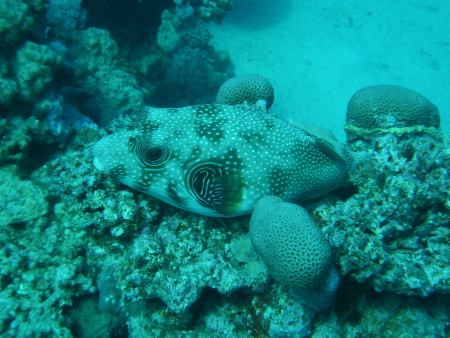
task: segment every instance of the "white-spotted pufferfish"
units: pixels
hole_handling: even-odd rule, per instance
[[[94,146],[94,165],[98,170],[115,178],[126,185],[162,200],[176,207],[207,216],[230,217],[251,213],[257,201],[266,195],[275,195],[288,202],[295,202],[321,195],[338,187],[345,182],[350,161],[350,155],[346,149],[311,134],[283,120],[259,110],[241,105],[235,106],[215,104],[208,104],[179,108],[145,108],[134,123],[126,129],[105,137]]]

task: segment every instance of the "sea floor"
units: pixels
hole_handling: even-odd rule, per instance
[[[450,83],[450,5],[443,1],[366,1],[362,0],[346,1],[247,0],[236,0],[232,11],[227,14],[221,25],[211,24],[207,25],[214,35],[214,44],[220,50],[228,50],[235,67],[235,74],[258,73],[268,78],[275,88],[276,97],[272,112],[282,117],[289,117],[295,120],[311,122],[331,129],[340,140],[345,140],[343,128],[347,103],[356,91],[367,86],[379,84],[391,84],[400,85],[419,92],[437,105],[440,110],[444,132],[450,132],[450,102],[448,98]]]

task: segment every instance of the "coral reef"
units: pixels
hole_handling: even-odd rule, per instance
[[[1,300],[3,309],[0,313],[0,330],[5,337],[20,337],[54,335],[61,337],[72,337],[70,330],[71,320],[63,315],[61,308],[71,306],[73,298],[85,294],[89,294],[95,291],[91,280],[83,275],[82,271],[85,260],[83,253],[83,234],[69,224],[65,227],[54,221],[49,213],[49,205],[45,191],[36,184],[20,180],[15,175],[2,171],[2,178],[7,180],[2,186],[2,193],[7,193],[2,198],[8,205],[2,205],[2,214],[0,230],[0,237],[2,244],[0,251],[1,261]],[[4,218],[11,215],[9,220]]]
[[[19,91],[18,84],[12,79],[8,77],[8,73],[7,62],[5,58],[0,58],[0,85],[2,89],[0,92],[0,108],[4,108],[0,110],[0,116],[5,115],[3,110],[10,106],[13,101],[14,103],[14,98],[18,95]]]
[[[1,55],[10,49],[9,46],[17,42],[23,37],[28,29],[33,23],[34,21],[30,13],[28,4],[24,1],[18,0],[5,0],[0,6],[0,37]]]
[[[440,125],[440,118],[438,108],[426,98],[420,94],[404,87],[392,85],[378,85],[376,86],[371,86],[361,89],[354,94],[348,104],[347,113],[347,119],[345,128],[349,141],[363,137],[369,133],[369,139],[372,133],[379,131],[392,132],[392,129],[399,129],[415,127],[433,127],[438,129]]]
[[[449,194],[450,179],[447,168],[450,164],[449,139],[442,136],[439,129],[439,113],[434,105],[418,93],[396,86],[381,86],[357,93],[349,104],[348,123],[352,123],[360,111],[362,119],[376,107],[380,108],[380,114],[397,114],[399,127],[393,128],[374,128],[373,132],[360,133],[356,139],[352,128],[349,137],[351,148],[359,153],[360,162],[350,171],[350,180],[358,191],[347,200],[331,203],[318,209],[316,217],[320,219],[330,240],[342,274],[347,274],[379,291],[393,291],[401,294],[427,296],[436,292],[448,293],[450,285],[449,271],[450,251],[445,238],[450,235]],[[431,111],[434,115],[433,122],[428,118]],[[431,123],[436,126],[423,127]]]
[[[435,295],[427,298],[415,297],[407,297],[387,292],[380,293],[366,288],[354,282],[345,282],[346,286],[341,285],[333,311],[324,312],[316,316],[311,337],[316,338],[337,337],[387,337],[391,338],[400,337],[448,337],[448,328],[445,323],[449,315],[448,308],[445,304],[449,300],[449,296]]]
[[[32,221],[46,214],[48,210],[48,205],[44,191],[30,182],[21,180],[13,174],[7,171],[2,170],[0,173],[0,224],[3,226],[14,224],[20,224]]]
[[[77,27],[79,28],[83,28],[85,23],[86,17],[86,12],[81,6],[81,0],[49,0],[48,6],[46,14],[46,18],[49,23],[53,24],[64,33],[69,32],[73,30]]]
[[[232,9],[233,4],[233,0],[194,0],[190,1],[186,0],[173,0],[176,5],[174,12],[178,16],[184,18],[188,17],[194,14],[202,19],[207,22],[212,20],[219,25],[222,21],[222,20],[228,11]]]
[[[81,112],[87,115],[102,126],[106,125],[110,120],[120,114],[125,114],[138,110],[143,106],[144,98],[149,96],[148,91],[139,85],[137,80],[130,72],[130,68],[126,60],[119,56],[119,48],[117,44],[111,37],[107,30],[92,27],[87,29],[76,32],[77,39],[70,51],[74,57],[75,73],[81,84],[81,88],[66,87],[62,94],[66,99],[76,105]]]
[[[450,179],[446,168],[450,165],[449,141],[429,135],[407,135],[399,136],[388,134],[383,136],[373,138],[371,143],[356,142],[353,147],[365,159],[350,171],[350,179],[358,190],[350,199],[319,208],[316,217],[320,219],[330,240],[342,274],[350,274],[357,280],[372,286],[378,291],[389,290],[404,294],[425,296],[438,291],[448,293],[450,284],[448,265],[450,261],[450,252],[445,238],[450,235],[448,206]]]
[[[197,17],[218,22],[233,4],[228,0],[199,1],[5,0],[0,5],[0,305],[0,337],[315,337],[448,337],[450,312],[449,188],[450,142],[434,124],[380,124],[371,129],[348,125],[349,147],[358,154],[356,164],[351,168],[349,185],[304,205],[329,241],[335,265],[342,276],[334,305],[319,314],[290,295],[288,286],[277,283],[250,242],[248,215],[235,218],[209,218],[176,209],[154,198],[131,189],[98,172],[92,164],[94,143],[104,136],[129,127],[143,105],[172,107],[213,102],[219,86],[234,75],[229,55],[212,47],[210,34]],[[325,130],[293,122],[306,133],[327,141],[318,144],[332,160],[342,148]]]
[[[70,51],[73,55],[74,70],[77,77],[82,79],[96,72],[102,67],[111,67],[113,70],[119,68],[125,61],[118,57],[119,53],[119,48],[116,42],[111,37],[110,33],[106,30],[93,27],[87,29],[74,32],[75,42]]]
[[[286,203],[280,198],[273,196],[265,196],[258,201],[252,214],[249,231],[253,245],[267,266],[269,273],[280,283],[289,287],[294,294],[305,304],[317,310],[324,310],[331,305],[334,300],[334,294],[338,286],[339,278],[331,259],[331,250],[328,242],[321,230],[314,222],[305,209],[292,203]]]
[[[212,20],[216,23],[220,24],[223,18],[228,11],[232,9],[232,4],[233,4],[232,0],[193,0],[192,3],[195,10],[195,14],[201,18],[206,21]]]
[[[40,165],[44,164],[48,158],[49,154],[56,150],[52,146],[55,141],[52,129],[42,123],[35,117],[30,117],[26,119],[19,116],[13,119],[0,119],[0,135],[2,135],[0,142],[0,165],[13,164],[19,164],[22,170],[27,171],[31,171]]]
[[[32,42],[28,41],[18,50],[15,62],[12,65],[14,77],[16,80],[20,94],[20,99],[31,102],[42,96],[49,87],[53,79],[53,74],[55,67],[61,62],[61,58],[49,47],[44,45],[38,45]]]
[[[227,80],[219,89],[215,102],[219,104],[225,104],[232,105],[241,104],[245,102],[256,104],[259,100],[264,101],[263,106],[264,110],[265,110],[271,107],[274,101],[274,89],[268,80],[262,76],[257,74],[245,74]]]
[[[213,102],[218,89],[227,79],[227,73],[231,72],[231,63],[229,57],[222,52],[218,53],[211,44],[211,35],[203,26],[193,25],[190,20],[184,21],[174,14],[166,10],[162,16],[163,21],[158,32],[158,44],[167,54],[164,80],[162,82],[157,91],[158,105],[176,107]]]
[[[414,273],[420,270],[411,258],[412,249],[426,262],[425,268],[435,276],[444,276],[446,237],[447,215],[432,206],[436,199],[426,202],[429,196],[424,196],[417,202],[429,203],[428,220],[423,224],[431,230],[430,234],[416,221],[417,230],[402,231],[398,226],[402,219],[392,224],[381,224],[379,236],[357,224],[376,224],[373,219],[388,203],[372,199],[374,192],[389,190],[387,186],[380,185],[381,179],[389,179],[382,172],[386,167],[360,164],[352,172],[351,179],[361,190],[348,200],[310,207],[328,237],[340,270],[345,275],[335,305],[312,321],[315,311],[305,307],[289,295],[287,288],[272,282],[265,267],[252,248],[247,230],[248,217],[233,219],[212,219],[177,210],[143,194],[130,190],[93,170],[91,148],[98,136],[94,130],[84,128],[73,141],[65,155],[50,161],[31,175],[31,183],[20,189],[45,188],[44,199],[39,202],[45,215],[2,228],[1,234],[4,244],[0,252],[9,267],[2,266],[2,297],[8,304],[8,311],[1,319],[2,331],[9,336],[55,334],[62,337],[83,336],[100,326],[97,337],[119,332],[129,336],[172,337],[183,335],[237,337],[274,336],[315,337],[344,336],[357,332],[376,335],[379,330],[393,337],[415,330],[437,337],[445,337],[445,321],[449,314],[444,301],[432,303],[419,299],[402,298],[392,293],[379,297],[363,289],[351,286],[351,278],[380,290],[392,290],[403,293],[401,280],[393,284],[389,277],[410,270]],[[422,162],[434,157],[445,166],[438,154],[449,146],[432,139],[437,146],[433,153],[419,137],[414,142],[406,139],[403,154],[415,163],[408,168],[387,158],[394,152],[394,142],[377,143],[376,149],[381,164],[421,173]],[[418,251],[407,242],[404,235],[415,232],[413,244],[419,245],[425,238],[428,248]],[[130,117],[116,119],[107,129],[113,132],[130,123]],[[389,216],[404,217],[393,192]],[[443,178],[421,177],[432,194]],[[406,269],[385,274],[386,269],[398,267],[399,262],[412,262]],[[355,200],[362,204],[376,201],[369,212],[354,204]],[[383,260],[390,262],[374,272],[369,270]],[[45,252],[42,247],[38,233],[44,233],[46,240]],[[96,319],[95,323],[82,320],[87,314]],[[384,230],[388,230],[384,244],[379,243]],[[427,279],[419,274],[407,282]],[[408,143],[419,147],[414,156]],[[354,149],[363,152],[364,147],[359,143]],[[412,214],[420,221],[424,219],[412,210]],[[20,236],[20,244],[10,240]],[[68,310],[60,312],[61,303]],[[402,208],[409,203],[400,200]],[[406,329],[401,322],[410,323]],[[15,200],[27,197],[20,194]],[[19,266],[27,266],[28,272]],[[393,145],[387,149],[385,143]]]
[[[120,114],[127,114],[141,110],[144,105],[144,97],[146,94],[146,90],[139,86],[135,78],[128,73],[121,70],[112,68],[106,66],[100,68],[86,80],[84,88],[92,92],[96,92],[101,97],[104,108],[101,111],[101,115],[96,117],[100,125],[104,126],[113,118]]]

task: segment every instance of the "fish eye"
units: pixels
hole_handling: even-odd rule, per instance
[[[142,164],[149,168],[154,169],[162,169],[164,164],[167,162],[170,157],[171,153],[170,147],[162,145],[155,146],[148,144],[142,145],[136,155],[137,155]]]
[[[132,150],[141,164],[143,166],[150,170],[160,170],[164,168],[164,164],[168,161],[171,156],[171,149],[169,145],[163,144],[154,143],[151,138],[147,137],[140,137],[135,139],[132,145]]]
[[[144,157],[146,161],[147,162],[152,163],[150,162],[155,162],[159,160],[163,157],[164,153],[163,149],[162,149],[159,147],[154,147],[147,149],[144,153]]]

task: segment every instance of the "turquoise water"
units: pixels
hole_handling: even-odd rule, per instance
[[[365,86],[384,84],[400,85],[418,91],[440,107],[443,129],[448,132],[449,121],[447,115],[450,108],[445,97],[449,89],[448,38],[449,27],[447,18],[450,14],[450,8],[442,2],[404,1],[331,1],[319,3],[287,0],[267,1],[248,0],[236,2],[222,25],[208,25],[215,37],[214,44],[220,49],[228,49],[236,66],[236,73],[259,73],[269,78],[277,89],[277,98],[273,109],[279,115],[322,125],[332,130],[340,140],[346,139],[341,127],[345,122],[346,105],[353,93]]]
[[[449,6],[443,2],[400,1],[307,3],[294,1],[184,1],[0,0],[0,337],[449,337],[450,307],[450,180],[449,103]],[[102,149],[112,168],[95,159],[94,144],[113,132],[126,137]],[[237,109],[213,105],[219,88],[229,79],[236,78],[225,97],[239,101]],[[293,199],[281,204],[270,198],[252,215],[247,213],[264,194]],[[250,81],[244,74],[261,74],[267,82]],[[192,117],[173,119],[174,113],[189,111]],[[240,217],[206,217],[217,212]],[[142,112],[145,106],[161,108]]]

